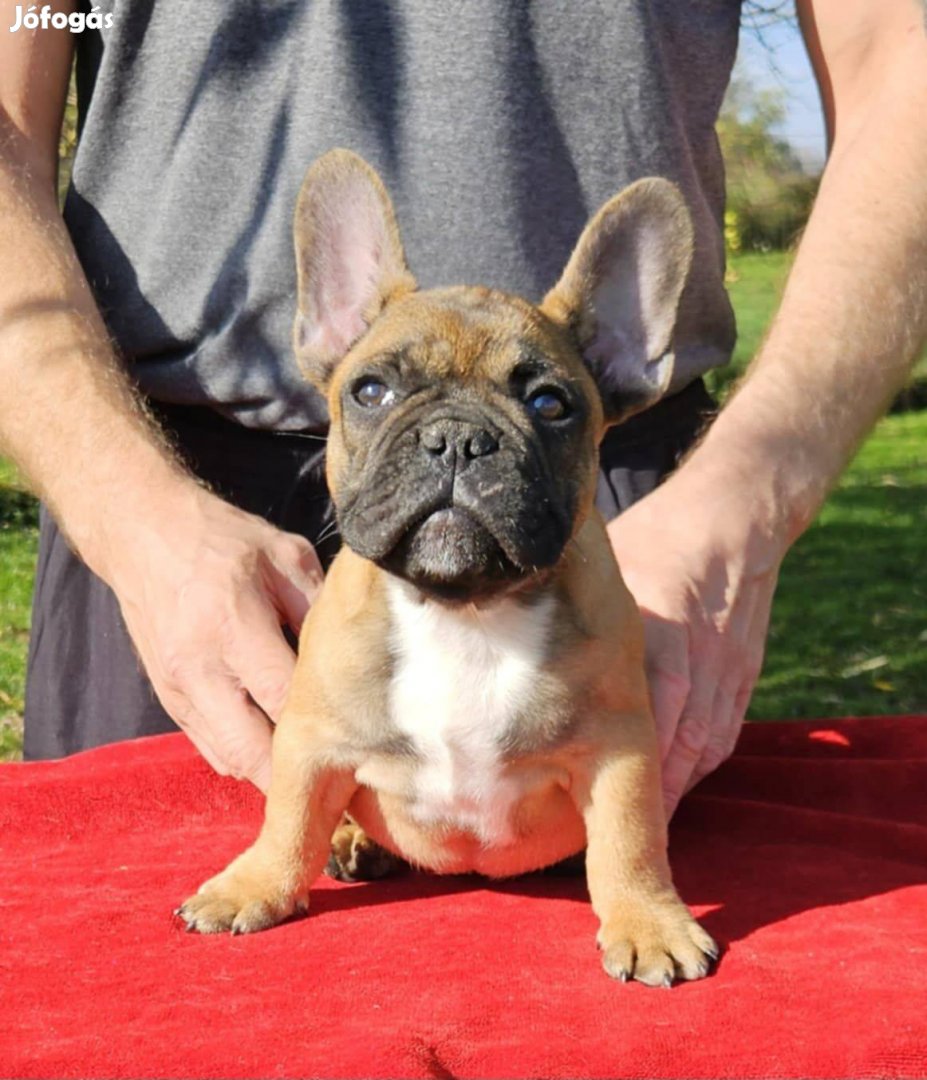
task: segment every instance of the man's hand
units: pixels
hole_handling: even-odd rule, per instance
[[[611,523],[608,530],[622,575],[641,609],[645,627],[647,668],[663,763],[664,804],[669,818],[682,795],[732,753],[762,663],[771,603],[781,556],[772,542],[748,531],[751,514],[730,493],[703,491],[682,472]]]
[[[283,532],[197,488],[183,490],[188,513],[171,517],[163,527],[126,521],[116,527],[109,543],[104,575],[117,594],[131,637],[162,705],[217,772],[247,779],[266,792],[270,776],[271,722],[279,718],[296,659],[280,628],[285,624],[297,633],[323,577],[313,546],[301,537]]]

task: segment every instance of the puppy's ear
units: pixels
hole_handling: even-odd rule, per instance
[[[560,280],[541,305],[546,314],[572,331],[602,395],[607,423],[615,423],[651,405],[667,390],[673,370],[672,338],[679,302],[692,259],[693,233],[690,216],[680,191],[668,180],[654,178],[637,181],[607,203],[586,226]]]
[[[298,308],[294,329],[294,347],[299,365],[308,379],[323,391],[335,366],[364,333],[390,299],[417,287],[407,268],[392,204],[380,177],[366,162],[348,150],[336,149],[322,156],[307,172],[298,199],[294,224],[298,285]]]

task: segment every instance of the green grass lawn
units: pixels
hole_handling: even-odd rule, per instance
[[[38,519],[36,502],[23,490],[15,470],[0,458],[0,760],[18,756],[21,743],[21,721],[31,593],[37,544]]]
[[[773,611],[766,664],[749,713],[752,718],[810,717],[823,715],[927,712],[927,411],[888,416],[870,438],[813,525],[792,549],[783,566]]]
[[[810,529],[796,545],[784,564],[774,607],[765,668],[749,713],[755,719],[927,711],[927,498],[927,411],[889,416],[881,422]],[[19,755],[29,603],[37,537],[37,510],[11,466],[0,460],[0,759]],[[733,259],[730,288],[740,332],[733,368],[742,369],[760,343],[788,269],[789,255],[775,253],[743,256]],[[722,376],[714,384],[722,392],[729,378]]]
[[[729,294],[736,313],[738,334],[731,370],[712,375],[710,379],[716,392],[734,373],[742,371],[757,352],[780,297],[792,259],[791,253],[771,252],[767,254],[751,253],[729,258],[727,285]]]
[[[765,667],[748,715],[757,719],[927,710],[927,541],[927,411],[889,416],[878,425],[813,525],[791,551],[783,567],[773,610]],[[738,340],[730,370],[710,376],[711,387],[721,398],[758,350],[782,290],[793,257],[789,252],[745,254],[730,259],[728,287],[738,320]],[[927,376],[927,358],[915,368],[920,380]]]

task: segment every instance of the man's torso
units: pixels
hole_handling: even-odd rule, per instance
[[[696,223],[697,253],[678,328],[676,389],[729,358],[734,336],[733,317],[723,287],[723,172],[714,126],[736,49],[741,0],[587,0],[566,6],[556,0],[475,0],[447,5],[421,0],[376,3],[357,0],[200,0],[195,4],[108,0],[100,8],[114,15],[112,29],[84,35],[78,52],[83,126],[65,217],[108,324],[142,389],[158,401],[209,405],[248,426],[309,431],[325,426],[325,406],[300,378],[289,346],[296,285],[290,222],[303,172],[316,157],[337,144],[356,150],[382,173],[395,200],[412,270],[424,286],[478,282],[537,299],[553,284],[588,216],[610,196],[640,175],[666,175],[682,187]]]

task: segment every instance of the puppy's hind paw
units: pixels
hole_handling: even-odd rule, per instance
[[[354,820],[346,815],[333,836],[329,859],[325,870],[326,874],[336,880],[347,882],[368,881],[375,880],[391,875],[403,867],[403,860],[373,841]]]

